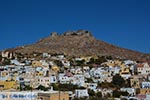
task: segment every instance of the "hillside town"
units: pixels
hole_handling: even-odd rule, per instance
[[[110,56],[98,56],[76,57],[69,57],[63,54],[56,54],[42,53],[34,52],[30,55],[13,52],[6,51],[2,51],[0,55],[0,100],[150,100],[150,66],[148,61],[135,61],[128,59],[124,59],[114,58]]]

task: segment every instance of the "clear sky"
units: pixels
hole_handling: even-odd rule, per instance
[[[0,0],[0,50],[4,49],[33,43],[42,38],[50,35],[51,32],[55,31],[59,33],[62,33],[66,31],[71,30],[85,29],[91,31],[96,38],[122,47],[147,53],[150,53],[150,0]]]

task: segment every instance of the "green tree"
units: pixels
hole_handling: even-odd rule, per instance
[[[106,59],[111,60],[113,59],[112,56],[106,56]]]
[[[49,89],[41,85],[40,86],[39,85],[37,89],[40,90],[47,91]]]
[[[3,62],[1,63],[4,65],[10,65],[10,59],[5,58]]]
[[[120,87],[122,87],[124,85],[125,81],[119,74],[117,74],[113,76],[113,78],[112,83],[117,86]]]
[[[76,66],[83,66],[85,64],[85,60],[84,59],[82,60],[78,60],[74,63],[76,63]]]
[[[0,61],[2,61],[2,55],[0,55]]]
[[[90,61],[86,64],[96,64],[100,65],[102,63],[107,61],[106,57],[104,56],[100,57],[99,57],[95,59],[96,58],[90,58]]]
[[[28,85],[26,85],[25,88],[25,90],[33,90],[31,89],[33,88]]]
[[[21,85],[17,88],[21,91],[24,90],[25,91],[34,89],[29,85],[23,85],[19,84]]]
[[[87,100],[87,97],[82,97],[84,98],[75,98],[72,100]]]
[[[89,89],[88,92],[89,96],[93,97],[96,96],[95,92],[93,90]]]
[[[53,83],[53,84],[50,85],[53,86],[54,91],[55,90],[59,90],[58,84]]]
[[[75,66],[75,61],[72,59],[67,60],[69,61],[71,66]]]
[[[91,78],[87,78],[86,82],[89,83],[93,83],[93,79]]]
[[[107,61],[106,57],[104,56],[100,56],[102,57],[97,57],[99,58],[95,60],[96,65],[97,64],[100,64]]]
[[[68,84],[59,84],[58,86],[59,90],[64,91],[74,91],[76,89],[86,89],[83,87],[79,87],[78,85]]]
[[[63,63],[59,60],[54,60],[54,62],[57,66],[62,67],[63,67]]]
[[[102,100],[102,98],[95,97],[91,97],[87,100]],[[106,99],[105,98],[105,100],[106,100]]]
[[[120,98],[120,96],[128,96],[130,94],[127,92],[114,90],[113,93],[113,97]]]
[[[115,87],[114,84],[107,82],[101,82],[103,83],[98,83],[98,87],[105,88],[114,88]]]
[[[95,63],[95,59],[94,58],[90,58],[90,61],[86,64],[94,64]]]
[[[127,91],[123,92],[125,91],[121,91],[121,95],[124,96],[128,96],[129,94]]]
[[[96,95],[97,96],[95,97],[102,98],[102,93],[101,92],[97,92]]]
[[[120,98],[121,94],[121,92],[116,90],[114,90],[113,93],[113,97],[118,98]]]

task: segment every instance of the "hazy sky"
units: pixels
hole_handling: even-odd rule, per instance
[[[150,53],[150,1],[148,0],[0,0],[0,38],[1,36],[0,43],[0,50],[4,49],[33,43],[42,38],[50,35],[51,32],[55,31],[59,33],[62,33],[66,31],[71,30],[85,29],[91,31],[96,38],[122,47],[147,53]]]

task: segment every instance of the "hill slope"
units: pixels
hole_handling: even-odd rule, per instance
[[[44,38],[40,40],[34,44],[30,45],[15,49],[15,52],[25,53],[40,52],[40,53],[44,52],[51,53],[64,54],[70,56],[88,56],[92,55],[103,56],[109,56],[118,57],[124,59],[132,59],[137,60],[143,58],[149,58],[149,55],[144,54],[136,51],[126,49],[118,47],[100,40],[95,39],[90,32],[82,30],[74,32],[67,32],[62,35],[57,35],[57,33],[52,33],[52,35],[48,37]]]

